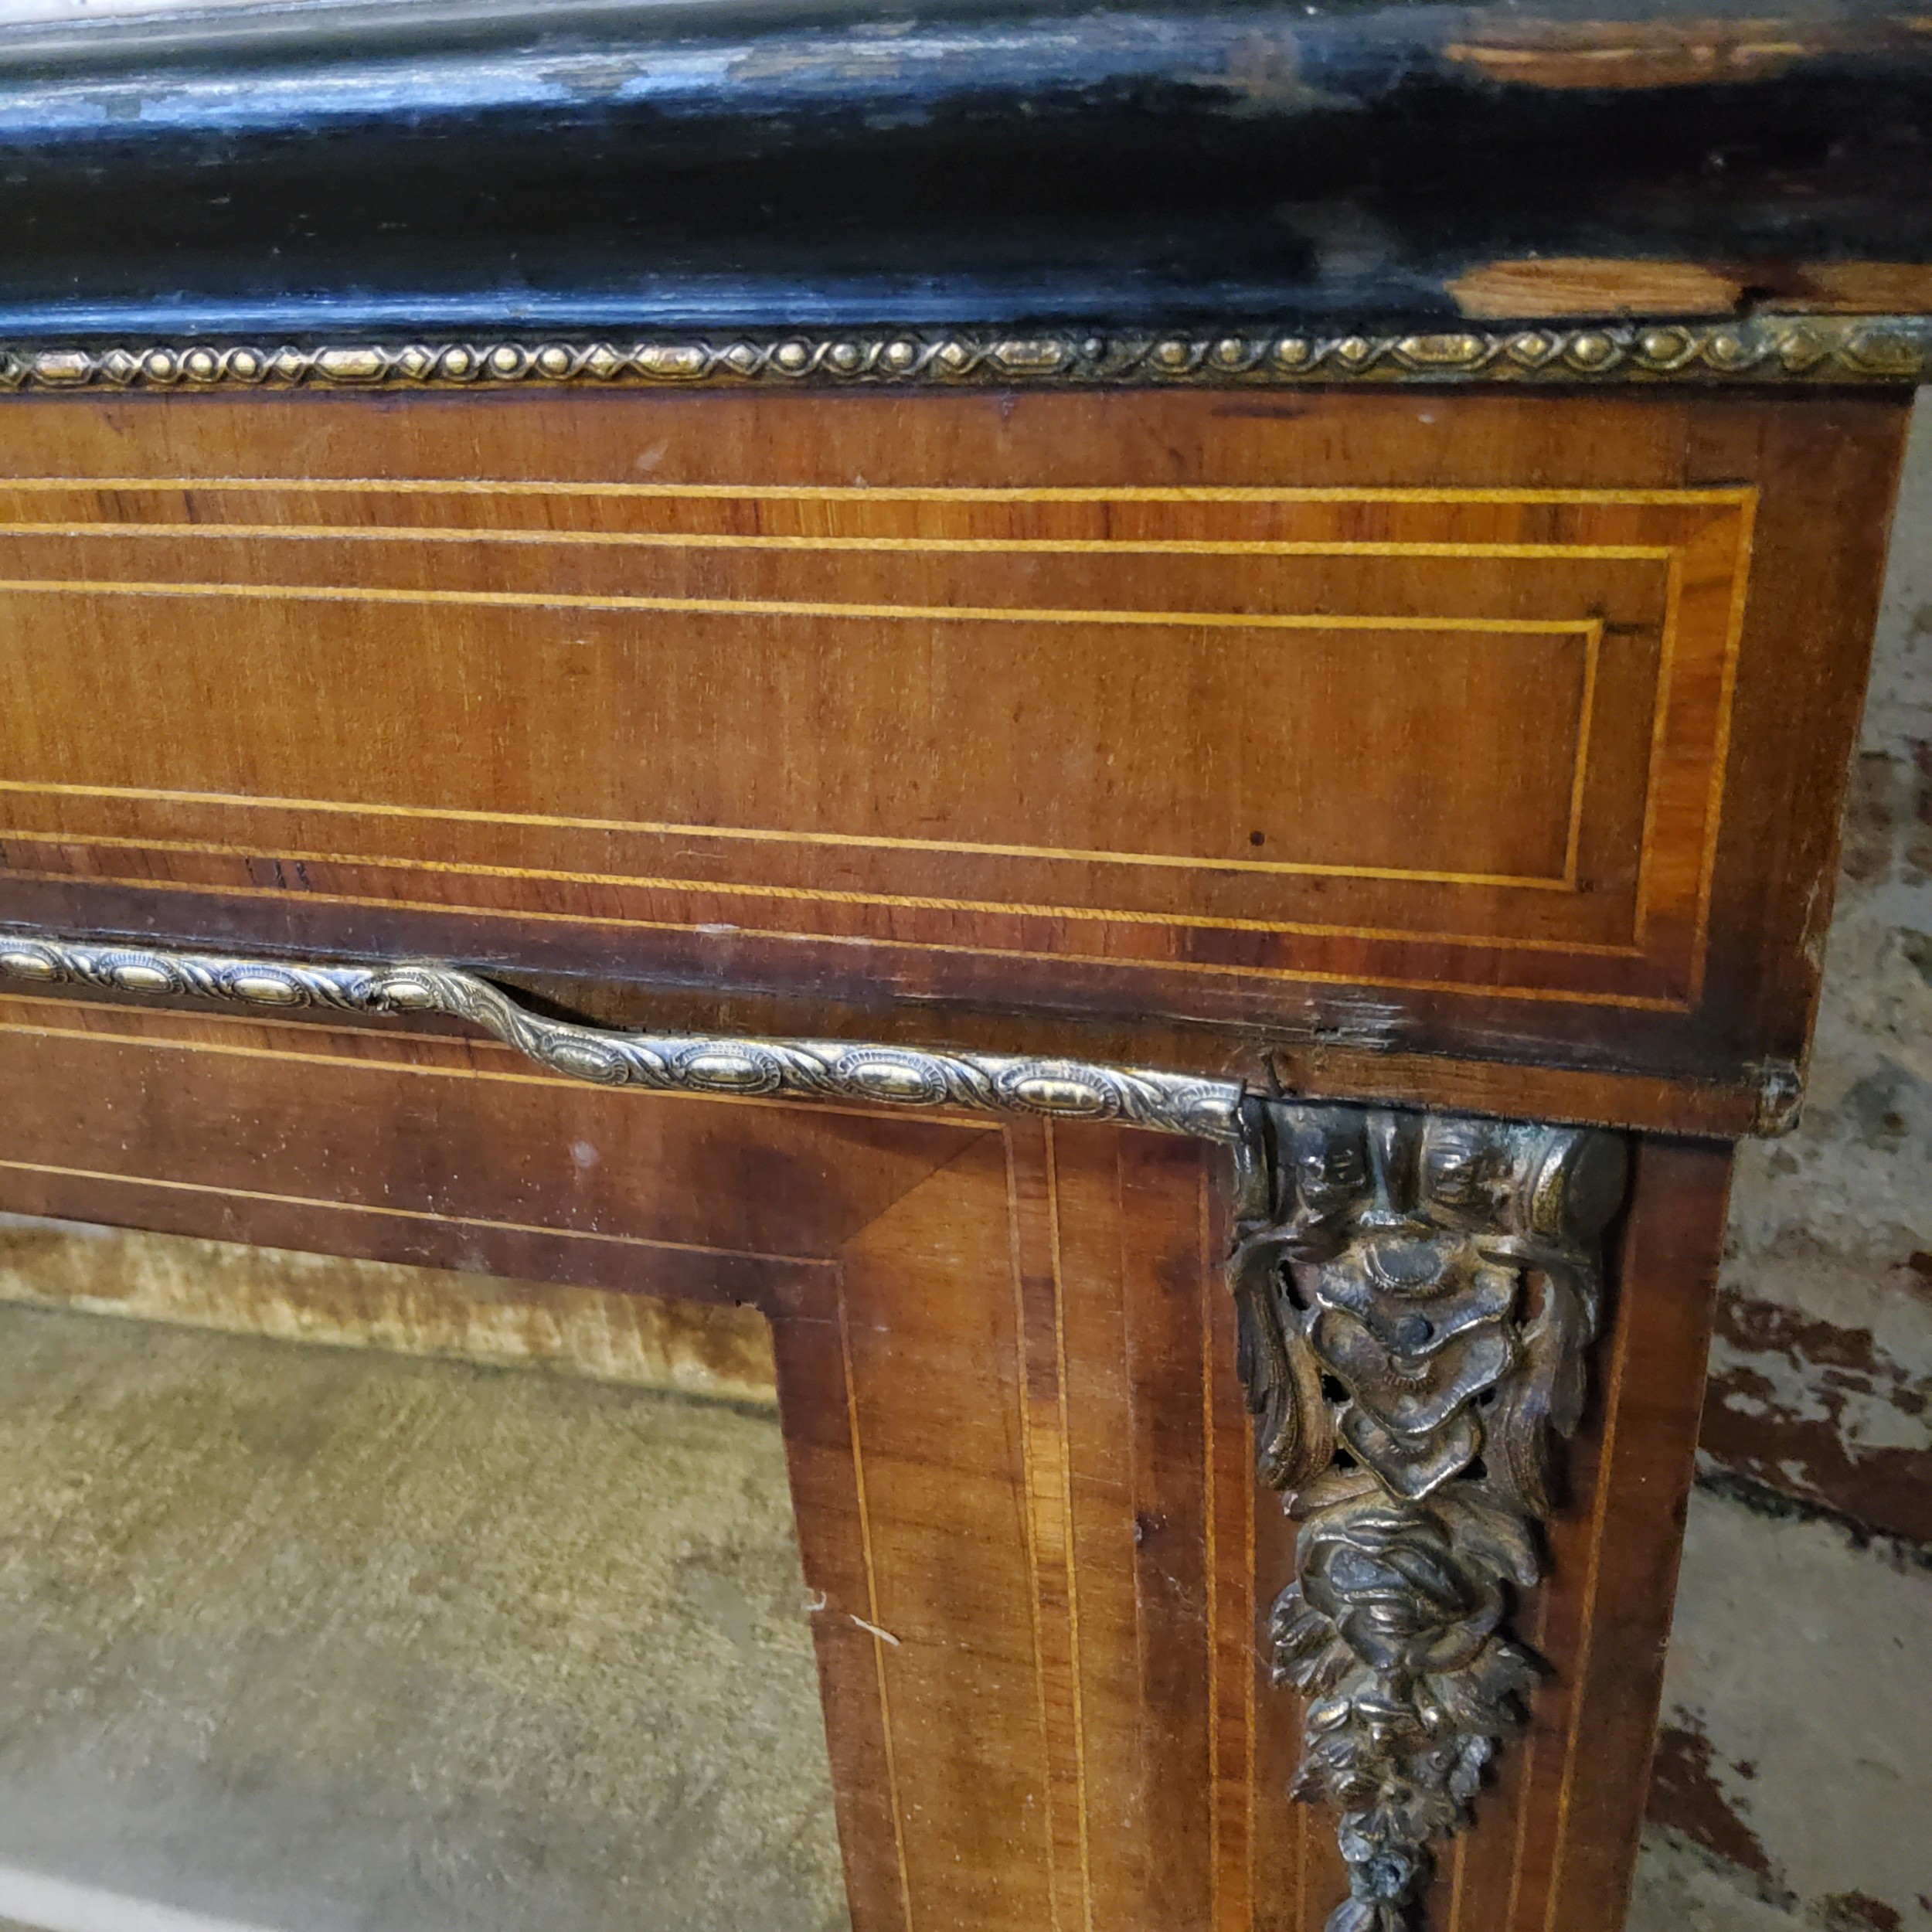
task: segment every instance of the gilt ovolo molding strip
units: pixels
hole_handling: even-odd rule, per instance
[[[84,347],[0,343],[0,389],[16,392],[474,387],[514,386],[1044,387],[1553,383],[1911,384],[1932,380],[1932,317],[1791,315],[1713,322],[1657,321],[1402,332],[1260,331],[1251,327],[1131,332],[1070,329],[1024,335],[978,330],[707,331],[679,336],[553,336],[286,343],[190,340]]]
[[[940,1108],[1123,1124],[1239,1145],[1245,1139],[1244,1090],[1238,1083],[1051,1057],[939,1052],[869,1043],[621,1031],[552,1019],[529,1011],[485,978],[435,963],[341,964],[171,951],[157,947],[87,944],[17,931],[0,933],[0,979],[153,995],[191,997],[269,1010],[320,1009],[377,1015],[438,1015],[468,1021],[553,1073],[595,1083],[657,1091]]]

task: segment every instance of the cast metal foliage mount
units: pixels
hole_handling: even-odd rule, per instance
[[[1296,1577],[1279,1595],[1270,1619],[1273,1675],[1307,1699],[1304,1747],[1294,1794],[1334,1807],[1352,1892],[1328,1919],[1328,1932],[1400,1932],[1432,1871],[1431,1839],[1462,1827],[1495,1743],[1520,1723],[1538,1666],[1505,1630],[1512,1590],[1532,1587],[1542,1575],[1537,1526],[1553,1509],[1549,1439],[1574,1430],[1584,1401],[1585,1356],[1601,1311],[1601,1236],[1624,1196],[1624,1144],[1608,1132],[1379,1109],[1269,1102],[1262,1107],[1265,1155],[1250,1171],[1230,1268],[1260,1472],[1299,1523]]]
[[[1512,1593],[1539,1580],[1539,1524],[1552,1512],[1550,1438],[1573,1432],[1584,1403],[1585,1355],[1600,1321],[1604,1230],[1624,1198],[1624,1139],[1598,1130],[1257,1097],[1233,1081],[1039,1056],[1008,1056],[849,1042],[619,1031],[542,1016],[478,975],[438,962],[335,963],[259,958],[72,940],[19,929],[0,932],[0,980],[202,998],[266,1010],[315,1008],[372,1015],[440,1014],[468,1022],[559,1075],[652,1090],[943,1108],[1124,1124],[1228,1145],[1237,1165],[1236,1235],[1229,1266],[1260,1474],[1300,1523],[1295,1573],[1270,1615],[1274,1675],[1307,1699],[1304,1754],[1293,1794],[1334,1807],[1352,1893],[1329,1918],[1328,1932],[1400,1932],[1432,1869],[1431,1840],[1462,1826],[1495,1743],[1520,1723],[1538,1666],[1506,1631]]]

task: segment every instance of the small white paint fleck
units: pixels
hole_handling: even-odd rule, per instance
[[[598,1151],[594,1145],[585,1140],[578,1140],[573,1143],[570,1151],[573,1162],[580,1169],[587,1169],[597,1165],[600,1158]]]
[[[261,1929],[118,1894],[91,1886],[8,1866],[0,1866],[0,1913],[9,1920],[36,1927],[39,1932],[261,1932]]]

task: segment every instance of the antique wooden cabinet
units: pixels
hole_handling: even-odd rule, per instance
[[[1733,1141],[1795,1118],[1910,385],[1932,367],[1925,23],[1879,7],[1710,11],[1235,6],[1222,13],[311,5],[19,27],[0,52],[0,1208],[759,1306],[771,1320],[858,1931],[1614,1932],[1634,1854]]]

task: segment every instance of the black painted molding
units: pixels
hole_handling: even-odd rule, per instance
[[[935,326],[1451,324],[1461,313],[1449,286],[1480,264],[1541,254],[1721,264],[1751,305],[1804,306],[1807,266],[1848,260],[1932,264],[1932,31],[1902,7],[1739,0],[1602,6],[1320,4],[1073,7],[607,1],[605,5],[287,0],[63,28],[9,27],[0,39],[0,338],[46,342],[624,328]]]

